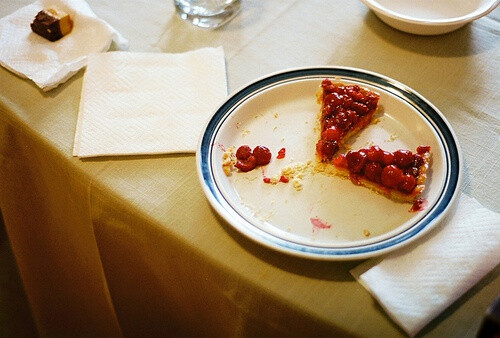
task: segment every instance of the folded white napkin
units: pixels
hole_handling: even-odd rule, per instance
[[[224,54],[222,47],[217,48],[206,48],[179,54],[112,52],[97,54],[90,56],[84,77],[73,155],[81,157],[88,157],[112,155],[129,155],[195,152],[204,124],[218,106],[227,95],[227,85]]]
[[[42,90],[47,91],[56,87],[67,80],[86,64],[87,56],[92,53],[107,51],[114,40],[118,49],[124,49],[128,48],[128,42],[106,22],[96,16],[84,0],[41,0],[22,8],[0,20],[0,65],[20,76],[28,78],[35,82]],[[69,34],[57,41],[51,42],[32,32],[30,26],[39,10],[55,7],[68,13],[74,22],[73,29]]]
[[[396,251],[380,260],[370,260],[351,270],[352,274],[365,288],[369,290],[392,319],[398,324],[411,336],[417,334],[421,329],[473,286],[500,263],[500,214],[484,208],[475,200],[462,193],[457,204],[444,219],[438,228],[406,248]]]

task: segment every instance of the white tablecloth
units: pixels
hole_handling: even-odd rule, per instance
[[[271,251],[242,237],[215,214],[208,204],[197,180],[194,155],[102,158],[95,160],[82,160],[71,157],[83,76],[83,71],[55,90],[44,93],[28,80],[22,79],[2,68],[0,76],[0,207],[37,327],[41,335],[140,336],[191,333],[217,335],[310,335],[399,336],[403,334],[365,289],[348,272],[361,262],[322,262],[299,259]],[[242,12],[225,27],[212,31],[197,28],[177,18],[171,0],[114,2],[91,0],[89,4],[98,16],[110,23],[130,42],[130,52],[183,52],[204,47],[224,46],[230,92],[263,75],[288,68],[324,65],[337,65],[367,69],[395,79],[418,91],[442,111],[457,134],[465,161],[462,191],[490,209],[500,213],[499,160],[500,9],[451,34],[427,37],[405,34],[386,26],[359,1],[272,1],[242,0]],[[421,332],[427,336],[473,336],[479,328],[484,311],[497,296],[500,285],[497,267]],[[3,1],[0,11],[1,18],[31,1]]]

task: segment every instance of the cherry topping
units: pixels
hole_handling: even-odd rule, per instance
[[[342,110],[338,112],[334,119],[334,122],[337,127],[341,130],[343,131],[347,131],[350,127],[351,125],[350,121],[348,117],[348,113],[345,111]]]
[[[388,165],[382,170],[381,177],[382,184],[390,188],[397,188],[399,185],[403,180],[403,171],[396,166],[394,165]]]
[[[359,93],[360,87],[358,86],[347,86],[346,88],[346,92],[349,97],[356,101],[362,101],[364,97],[362,93],[360,91]]]
[[[337,157],[333,159],[333,164],[338,167],[344,168],[348,168],[348,164],[346,158],[347,157],[343,154],[342,154]]]
[[[236,158],[239,160],[245,160],[249,158],[252,153],[252,149],[247,145],[243,145],[239,147],[236,152]]]
[[[404,174],[408,174],[413,176],[417,178],[420,172],[418,167],[413,166],[411,167],[406,168],[403,170]]]
[[[350,107],[352,110],[356,111],[359,115],[363,116],[367,114],[369,112],[369,108],[364,104],[359,102],[353,102]]]
[[[332,84],[331,80],[327,79],[324,79],[321,84],[322,87],[324,91],[328,93],[329,92],[335,92],[337,87],[336,86]]]
[[[253,170],[257,165],[257,161],[255,156],[254,155],[250,155],[247,159],[243,160],[238,160],[235,166],[237,168],[244,172],[247,172]]]
[[[380,183],[381,181],[382,167],[379,163],[375,162],[371,162],[367,164],[366,164],[364,168],[364,174],[366,178],[374,182]]]
[[[349,121],[351,124],[352,125],[358,122],[359,118],[358,114],[353,110],[348,110],[347,113],[347,117]]]
[[[387,166],[393,164],[394,160],[394,156],[391,152],[383,151],[382,162],[385,166]]]
[[[263,146],[256,146],[253,150],[247,145],[241,145],[237,150],[235,155],[238,160],[234,166],[244,172],[252,171],[256,166],[261,165],[265,165],[269,163],[272,155],[270,151],[267,147]]]
[[[393,151],[394,158],[394,162],[398,167],[403,168],[409,167],[409,166],[413,164],[414,160],[414,157],[411,151],[407,150],[398,150],[394,152]]]
[[[324,158],[329,159],[331,159],[335,153],[339,150],[339,147],[338,142],[334,141],[319,140],[317,143],[316,148],[317,152]]]
[[[384,151],[380,149],[380,147],[376,145],[375,145],[371,147],[370,147],[367,152],[367,158],[368,160],[380,163],[385,163],[383,162],[384,156]]]
[[[351,172],[358,173],[360,173],[362,170],[366,161],[366,153],[363,151],[356,151],[358,152],[349,151],[346,155],[348,166]]]
[[[372,93],[368,93],[366,97],[364,102],[369,109],[375,109],[377,106],[379,99],[379,97]]]
[[[422,155],[422,154],[430,152],[431,147],[429,146],[427,146],[421,145],[417,147],[417,153]]]
[[[352,107],[351,106],[354,102],[354,100],[350,97],[344,97],[344,100],[342,104],[342,107],[347,109],[348,108]]]
[[[341,135],[341,131],[339,131],[339,129],[334,126],[332,126],[327,129],[324,130],[322,134],[322,139],[329,141],[337,141],[340,139]]]
[[[406,193],[411,193],[414,189],[416,186],[416,180],[414,176],[409,174],[404,174],[403,177],[402,182],[399,184],[398,189],[403,192]]]
[[[324,97],[324,100],[325,104],[330,105],[332,108],[335,107],[339,106],[343,101],[343,97],[339,94],[335,92],[334,92],[330,94],[329,94]]]
[[[377,94],[364,90],[358,85],[351,84],[347,85],[335,84],[329,79],[324,79],[321,84],[323,91],[323,99],[322,119],[321,123],[322,129],[321,139],[316,146],[316,151],[323,161],[332,159],[333,155],[337,152],[342,138],[361,118],[376,109],[379,97]]]
[[[387,188],[396,189],[404,193],[409,194],[413,191],[417,185],[417,180],[420,174],[420,167],[427,162],[425,158],[422,154],[412,152],[408,150],[398,150],[394,152],[383,151],[379,146],[374,145],[367,149],[361,149],[357,151],[350,151],[345,155],[340,155],[333,159],[333,164],[339,168],[345,168],[349,170],[351,179],[359,180],[361,175],[370,181],[381,184]],[[429,148],[422,146],[420,150],[424,149],[428,152]]]
[[[259,165],[265,165],[269,163],[270,163],[271,157],[272,155],[270,151],[267,147],[263,146],[256,146],[253,151],[252,155],[256,158],[256,164]]]
[[[322,109],[322,112],[323,116],[329,116],[331,113],[334,107],[333,107],[329,104],[325,104]]]

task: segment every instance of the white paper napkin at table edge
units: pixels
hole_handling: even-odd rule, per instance
[[[69,13],[75,20],[78,16],[94,22],[97,22],[105,27],[109,36],[106,42],[99,49],[91,52],[106,52],[114,41],[117,48],[123,50],[128,49],[128,41],[108,23],[96,16],[88,4],[83,0],[74,1],[66,0],[40,0],[21,8],[7,16],[0,19],[8,23],[12,20],[29,15],[23,23],[24,25],[20,31],[15,25],[9,25],[11,30],[14,31],[12,39],[17,38],[16,33],[21,34],[32,34],[30,24],[38,12],[44,8],[57,7]],[[0,65],[22,78],[27,78],[31,80],[40,88],[44,91],[52,90],[69,79],[86,65],[88,53],[75,58],[65,63],[59,63],[57,66],[51,65],[53,71],[48,73],[41,79],[36,74],[41,73],[42,68],[29,71],[19,69],[19,67],[13,59],[4,59],[5,55],[1,56],[0,50]],[[23,49],[29,50],[30,42],[26,42],[24,36],[20,36],[19,48],[22,52]],[[21,54],[17,56],[22,57],[22,62],[34,62],[29,59],[29,54]],[[38,39],[52,48],[56,42],[51,42],[43,41],[41,37]],[[72,39],[71,33],[63,38]],[[81,27],[73,27],[73,31]],[[36,58],[37,55],[30,56]],[[6,43],[1,40],[0,43]]]
[[[224,52],[222,47],[208,47],[183,53],[148,53],[110,52],[105,55],[92,55],[85,74],[75,135],[73,151],[73,155],[82,158],[103,156],[184,153],[195,152],[202,128],[218,104],[222,102],[227,96],[227,83]],[[149,64],[149,58],[162,58],[165,65],[165,69],[183,66],[185,75],[189,71],[189,77],[195,78],[198,86],[198,96],[200,87],[213,87],[206,92],[204,98],[198,97],[199,102],[203,101],[204,109],[191,109],[198,115],[196,124],[191,123],[187,126],[170,123],[162,129],[162,133],[155,138],[157,145],[141,148],[141,139],[133,144],[120,134],[119,120],[100,126],[101,121],[97,121],[97,126],[95,119],[99,119],[114,107],[106,106],[113,99],[107,100],[99,96],[106,95],[108,85],[94,92],[89,86],[90,81],[100,83],[99,79],[103,74],[87,75],[98,67],[102,67],[101,61],[115,56],[146,59]],[[190,106],[192,100],[191,95],[186,96],[193,88],[183,87],[167,75],[160,77],[166,82],[157,86],[164,89],[161,97],[155,96],[148,101],[159,102],[164,101],[165,93],[172,92],[179,94],[173,96],[182,98],[178,103],[179,109],[185,109]],[[144,72],[140,65],[142,61],[136,59],[136,62],[127,62],[121,66],[129,70],[135,67],[139,75],[138,81],[126,81],[131,83],[138,82],[149,82],[148,74]],[[165,111],[161,106],[158,110],[158,116],[163,116],[163,121],[183,117],[176,111]],[[105,67],[104,72],[109,72],[104,81],[118,81],[119,71],[114,71],[109,67]],[[141,98],[137,99],[137,92],[132,88],[125,88],[129,90],[123,101],[136,98],[135,103],[145,100]],[[89,114],[88,100],[96,100],[102,105],[95,109],[102,110],[102,114],[92,110]],[[178,137],[171,136],[177,133],[185,134],[190,140],[186,142],[174,143]],[[138,108],[133,105],[121,110],[125,115],[129,109],[139,118]],[[94,130],[88,119],[94,119],[93,124]],[[126,126],[134,129],[139,124]],[[114,149],[106,149],[106,144]],[[210,72],[209,67],[215,68]],[[186,66],[188,60],[192,62]],[[120,86],[125,82],[120,81]]]
[[[413,243],[384,257],[368,260],[351,270],[351,274],[368,290],[393,320],[411,336],[415,335],[424,327],[498,265],[500,261],[500,214],[485,208],[474,199],[462,193],[454,206],[437,227]]]

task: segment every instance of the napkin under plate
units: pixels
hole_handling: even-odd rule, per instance
[[[107,51],[114,40],[118,49],[128,49],[128,42],[116,30],[103,20],[97,17],[87,3],[83,0],[39,0],[14,12],[0,20],[0,65],[21,77],[28,78],[45,91],[51,90],[67,80],[86,65],[86,61],[89,54]],[[69,14],[74,23],[72,31],[58,41],[52,42],[32,32],[30,25],[40,10],[55,7]]]
[[[436,229],[414,243],[383,258],[370,260],[351,270],[351,274],[368,290],[386,311],[391,318],[411,336],[415,335],[426,325],[498,265],[500,261],[500,214],[485,208],[477,201],[462,193],[459,197],[459,201]]]
[[[204,48],[184,53],[173,54],[163,53],[146,53],[112,52],[90,55],[84,78],[73,152],[73,156],[86,157],[121,155],[138,155],[195,152],[203,127],[216,108],[227,97],[227,85],[224,52],[221,46],[217,48]]]

